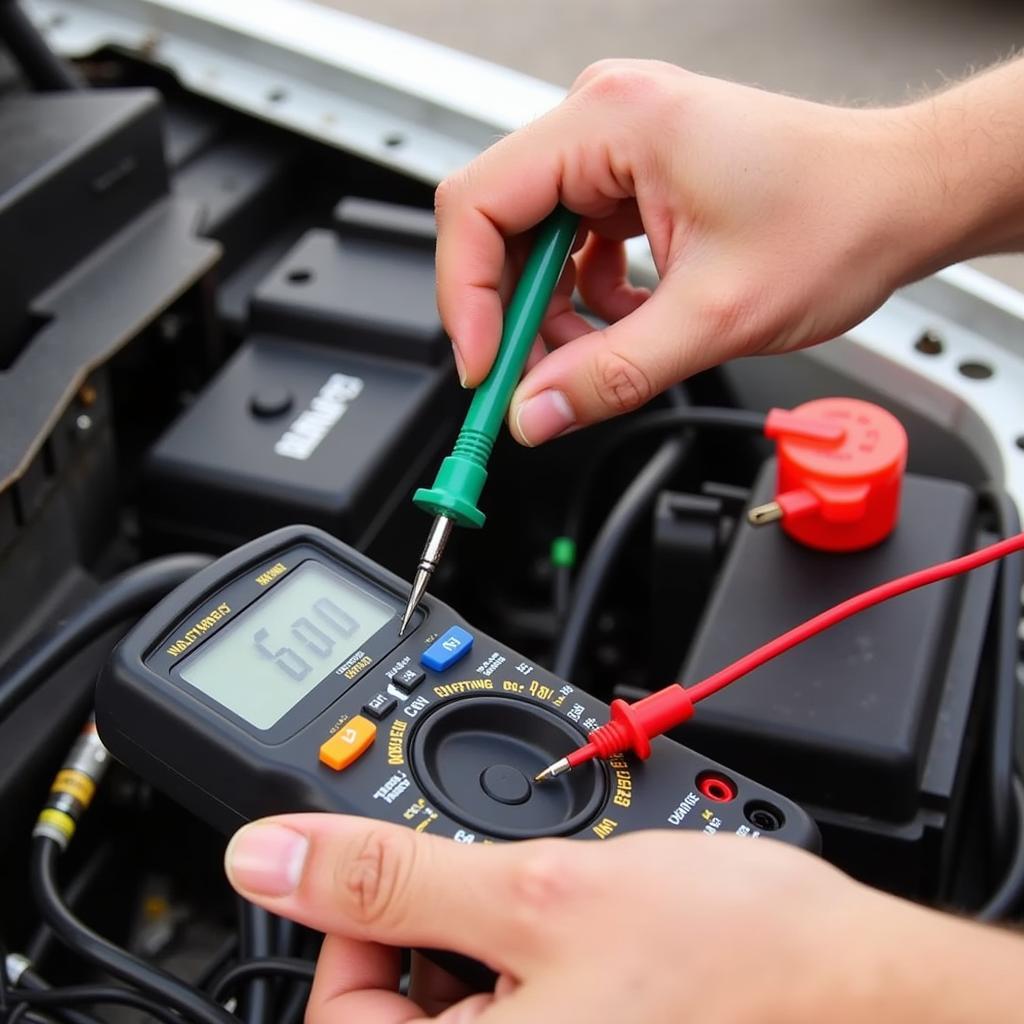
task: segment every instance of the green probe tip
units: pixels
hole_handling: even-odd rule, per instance
[[[567,260],[578,228],[579,217],[560,206],[538,228],[535,241],[504,317],[502,336],[496,358],[488,376],[475,391],[463,425],[451,454],[444,459],[432,487],[419,489],[412,497],[415,505],[436,516],[445,516],[460,526],[481,527],[486,519],[477,504],[487,477],[487,466],[491,451],[560,276]]]
[[[573,568],[576,558],[576,544],[572,538],[565,536],[559,536],[552,541],[550,552],[550,562],[556,567]]]

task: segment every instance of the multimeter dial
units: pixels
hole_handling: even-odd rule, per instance
[[[727,832],[754,839],[767,835],[814,850],[818,831],[805,813],[793,803],[667,739],[655,740],[653,758],[640,764],[623,757],[593,764],[541,786],[532,781],[539,770],[579,744],[589,730],[608,719],[607,706],[476,630],[449,607],[428,595],[403,637],[397,633],[409,586],[370,560],[315,528],[295,526],[267,535],[223,557],[173,592],[134,627],[114,652],[98,683],[96,711],[100,736],[113,754],[195,813],[227,832],[264,815],[312,809],[364,815],[472,843],[558,835],[597,841],[642,828]]]
[[[483,833],[506,839],[515,839],[572,834],[592,821],[607,797],[607,777],[601,765],[592,763],[548,783],[534,783],[537,770],[580,742],[580,732],[552,711],[523,702],[483,696],[450,702],[431,713],[418,728],[411,743],[413,771],[426,795],[444,812]]]

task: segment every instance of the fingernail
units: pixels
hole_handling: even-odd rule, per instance
[[[453,355],[461,387],[467,388],[465,367],[457,344],[453,340],[452,345]]]
[[[244,827],[233,836],[225,854],[225,864],[229,879],[235,888],[259,896],[278,897],[287,895],[294,891],[300,880],[309,845],[306,837],[300,833],[280,825],[255,823]]]
[[[543,391],[521,403],[516,410],[515,419],[517,431],[528,446],[534,446],[550,439],[562,433],[574,424],[575,416],[571,405],[563,392],[553,389]]]

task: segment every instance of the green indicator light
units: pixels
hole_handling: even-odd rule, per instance
[[[565,567],[570,568],[574,566],[576,557],[576,544],[572,538],[565,536],[559,536],[552,541],[550,552],[550,561],[556,567]]]

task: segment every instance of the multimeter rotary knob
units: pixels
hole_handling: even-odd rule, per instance
[[[572,724],[543,707],[513,698],[472,696],[440,705],[423,719],[412,739],[411,763],[423,792],[440,810],[469,829],[500,838],[513,839],[564,835],[576,832],[592,821],[607,797],[607,776],[603,765],[589,763],[584,770],[538,786],[532,779],[542,767],[579,743],[582,735]]]

